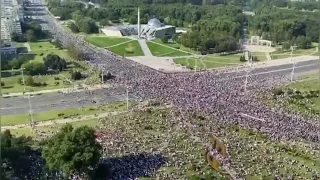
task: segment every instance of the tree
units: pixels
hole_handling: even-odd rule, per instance
[[[166,36],[164,37],[160,40],[164,43],[168,43],[168,37]]]
[[[72,73],[71,71],[71,78],[74,80],[79,80],[83,77],[82,76],[81,72],[77,71],[73,71]]]
[[[61,58],[57,55],[54,54],[51,54],[47,55],[44,59],[44,64],[46,69],[49,69],[62,71],[62,70],[67,68],[67,64],[66,60],[65,60]]]
[[[131,16],[129,19],[129,23],[132,24],[137,24],[137,18],[135,16]]]
[[[94,129],[90,127],[86,126],[82,126],[77,128],[73,128],[71,124],[67,124],[56,134],[45,142],[42,155],[46,162],[46,166],[50,171],[55,172],[59,171],[63,173],[63,176],[67,178],[74,174],[81,175],[83,174],[88,175],[90,169],[96,167],[101,157],[101,152],[102,148],[100,144],[96,141],[96,137]]]
[[[1,81],[1,87],[5,86],[5,83]]]
[[[71,22],[69,25],[70,28],[73,33],[78,33],[79,32],[79,28],[77,26],[74,22]]]
[[[32,77],[33,76],[28,76],[25,81],[26,81],[26,85],[29,86],[33,86],[34,85],[34,81]]]
[[[47,72],[45,67],[43,63],[39,62],[28,62],[22,65],[22,66],[25,70],[27,73],[28,74],[32,76],[41,74],[41,75],[46,73]]]
[[[26,35],[26,37],[27,41],[32,42],[36,41],[36,37],[33,30],[27,30]]]
[[[68,44],[66,48],[67,48],[68,53],[73,59],[81,61],[84,60],[84,55],[78,48],[71,44]]]
[[[2,133],[1,138],[1,153],[2,163],[1,170],[2,168],[0,179],[13,179],[14,177],[20,179],[30,179],[34,178],[30,172],[32,171],[32,161],[28,158],[31,153],[33,152],[30,147],[33,143],[31,138],[29,137],[22,136],[20,137],[16,137],[11,134],[9,130],[5,130],[4,132],[0,132]]]
[[[100,27],[101,26],[105,26],[109,25],[109,20],[105,18],[106,19],[101,19],[99,22]]]

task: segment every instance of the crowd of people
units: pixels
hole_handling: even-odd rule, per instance
[[[230,125],[236,125],[246,129],[251,129],[268,135],[272,140],[283,141],[281,140],[294,141],[301,139],[318,143],[320,142],[319,134],[320,130],[319,117],[315,116],[307,118],[298,114],[293,114],[285,113],[283,109],[279,108],[270,108],[259,100],[259,92],[269,91],[273,88],[290,82],[290,78],[280,73],[267,74],[251,76],[248,79],[248,85],[245,91],[244,86],[245,76],[238,77],[236,72],[228,74],[217,72],[206,72],[175,74],[168,74],[159,72],[150,68],[116,55],[106,50],[98,50],[91,47],[81,38],[65,31],[51,16],[47,16],[47,20],[50,25],[52,34],[54,38],[59,40],[64,46],[72,45],[78,48],[85,56],[86,61],[94,67],[100,67],[117,77],[109,82],[115,84],[125,87],[129,87],[131,94],[142,99],[149,99],[154,98],[161,99],[162,103],[169,102],[173,105],[172,112],[175,116],[176,125],[182,122],[193,128],[192,120],[194,116],[201,117],[205,119],[214,119],[222,123]],[[146,155],[140,155],[132,157],[125,157],[121,164],[131,161],[138,163],[134,168],[131,167],[125,171],[130,175],[118,174],[117,178],[124,179],[131,179],[136,172],[142,176],[147,174],[139,164],[140,160],[146,162]],[[171,165],[177,167],[183,164],[176,164],[181,161],[176,159],[175,154],[172,154]],[[122,151],[126,148],[126,144],[124,144],[117,150]],[[157,168],[151,163],[150,168]],[[241,171],[236,174],[247,174]],[[155,160],[163,164],[163,160]],[[125,170],[117,168],[119,172]],[[196,137],[199,133],[194,131]],[[111,147],[116,148],[115,143]],[[178,158],[182,158],[179,154]]]

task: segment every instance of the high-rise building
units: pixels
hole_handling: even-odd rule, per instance
[[[3,5],[1,11],[1,40],[4,41],[11,41],[11,35],[14,33],[18,34],[16,35],[20,35],[22,34],[21,25],[21,21],[23,21],[23,7],[20,5],[19,4],[17,0],[0,0]]]

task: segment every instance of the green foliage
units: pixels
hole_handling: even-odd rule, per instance
[[[37,40],[35,34],[33,30],[27,30],[26,35],[25,36],[27,41],[32,42],[36,41]]]
[[[73,22],[72,21],[69,25],[70,28],[73,33],[78,33],[79,31],[79,29],[77,25]]]
[[[66,60],[65,60],[61,58],[57,55],[53,54],[51,54],[47,55],[44,59],[44,64],[47,70],[48,69],[49,69],[61,71],[67,68],[67,64]]]
[[[166,36],[160,40],[164,43],[168,43],[168,37]]]
[[[28,76],[25,81],[26,81],[26,85],[29,86],[33,86],[34,85],[34,81],[32,77],[33,76]]]
[[[34,62],[35,61],[31,62],[28,62],[22,65],[23,69],[24,68],[27,73],[28,74],[32,76],[37,75],[41,75],[46,74],[47,71],[46,68],[43,63],[39,62]]]
[[[31,153],[31,150],[30,145],[33,144],[31,138],[23,136],[21,137],[16,137],[11,134],[9,130],[5,130],[4,132],[0,132],[2,133],[1,138],[1,153],[2,163],[3,163],[1,167],[1,175],[0,179],[13,179],[14,177],[20,179],[32,179],[30,172],[32,171],[32,168],[30,159],[28,159],[29,153]]]
[[[1,87],[5,86],[5,83],[1,81]]]
[[[45,144],[42,155],[46,162],[46,166],[51,172],[61,171],[66,178],[73,174],[84,174],[88,175],[90,168],[94,168],[100,160],[102,147],[96,140],[95,132],[93,128],[87,126],[83,126],[76,128],[74,128],[69,124],[61,128],[59,132],[45,142]]]
[[[100,26],[105,26],[109,25],[109,20],[106,18],[102,19],[99,21]]]
[[[83,77],[82,76],[81,72],[77,71],[73,71],[72,73],[71,71],[71,79],[75,80],[79,80]]]
[[[68,53],[73,59],[81,61],[84,60],[84,54],[75,46],[71,44],[69,44],[69,46],[68,44],[66,48],[68,52]]]
[[[244,56],[240,56],[240,62],[246,62],[246,60]]]

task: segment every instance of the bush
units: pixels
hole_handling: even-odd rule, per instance
[[[32,76],[28,76],[26,79],[26,85],[31,86],[33,86],[35,84],[33,79]]]
[[[41,53],[40,56],[43,56],[44,54],[45,53]]]
[[[60,80],[60,78],[58,77],[54,77],[54,80]]]
[[[253,56],[252,60],[255,62],[259,61],[257,56]]]
[[[81,72],[77,71],[75,71],[71,73],[71,78],[74,80],[79,80],[83,77],[82,76]]]
[[[244,56],[240,56],[240,62],[246,62],[246,60]]]
[[[5,84],[4,82],[1,82],[1,85],[2,87],[6,85]]]

